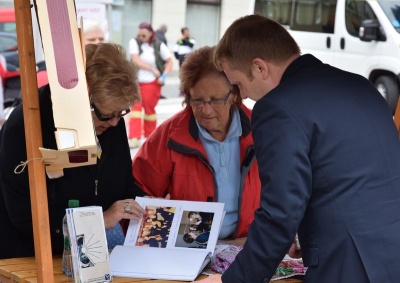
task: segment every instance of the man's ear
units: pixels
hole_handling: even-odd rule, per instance
[[[268,76],[269,69],[265,61],[260,58],[255,58],[254,60],[253,58],[252,65],[253,75],[257,75],[257,74],[262,77],[260,78],[266,79]]]

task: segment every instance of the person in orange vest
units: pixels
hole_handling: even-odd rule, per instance
[[[156,34],[150,24],[146,22],[142,22],[139,27],[137,38],[131,40],[129,44],[129,51],[132,61],[136,64],[139,69],[138,74],[138,78],[142,99],[141,103],[134,105],[131,112],[131,116],[129,124],[129,144],[131,148],[139,147],[142,134],[142,109],[144,109],[143,123],[144,137],[148,137],[154,130],[157,124],[157,118],[155,108],[161,95],[161,88],[165,80],[173,65],[172,56],[167,46],[162,42],[156,38]]]

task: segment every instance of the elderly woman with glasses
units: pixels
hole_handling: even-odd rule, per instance
[[[125,53],[121,46],[113,44],[103,43],[96,45],[90,44],[86,46],[86,77],[89,91],[94,127],[101,149],[101,154],[95,165],[64,169],[64,176],[57,179],[46,179],[50,222],[51,243],[53,254],[61,254],[63,250],[62,220],[70,199],[79,200],[80,206],[101,205],[104,212],[104,220],[106,229],[110,229],[116,226],[122,219],[138,219],[146,212],[133,200],[137,196],[145,196],[144,192],[134,186],[130,153],[126,133],[125,122],[120,118],[129,112],[129,107],[140,100],[139,89],[136,79],[137,75],[137,70],[133,63],[126,59]],[[15,167],[27,158],[26,151],[22,105],[20,105],[12,113],[0,132],[0,220],[0,258],[34,256],[34,249],[28,173],[26,169],[20,174],[14,174]],[[55,128],[53,117],[50,86],[46,85],[39,90],[39,98],[43,147],[51,149],[57,149],[54,132]]]
[[[251,111],[243,105],[238,88],[230,83],[224,73],[216,69],[212,60],[214,47],[203,47],[188,55],[180,69],[181,90],[185,95],[184,102],[187,107],[159,126],[143,144],[133,160],[133,174],[136,184],[148,194],[157,197],[165,197],[168,193],[172,199],[183,200],[221,202],[225,204],[226,214],[223,221],[219,238],[222,239],[246,236],[255,210],[259,205],[260,185],[257,162],[255,158],[253,141],[250,125]]]
[[[138,78],[142,99],[141,103],[133,106],[129,123],[129,144],[131,148],[140,147],[140,139],[142,135],[142,129],[144,130],[144,137],[147,138],[154,130],[157,124],[157,120],[155,108],[161,95],[161,88],[164,83],[166,77],[172,68],[173,64],[171,53],[166,45],[156,38],[156,34],[150,24],[146,22],[142,22],[139,27],[137,38],[129,40],[129,51],[132,61],[139,67]],[[144,110],[143,123],[142,127],[142,109]]]

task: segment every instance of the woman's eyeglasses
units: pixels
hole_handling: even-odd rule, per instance
[[[208,103],[211,107],[216,108],[222,105],[224,105],[226,104],[231,93],[231,91],[229,91],[225,98],[217,99],[211,99],[208,101],[204,101],[200,99],[190,99],[189,102],[190,106],[194,107],[195,108],[203,108],[205,104],[207,104]]]
[[[93,103],[91,105],[91,111],[93,111],[98,119],[98,120],[103,121],[108,121],[115,118],[119,119],[124,116],[128,114],[130,111],[130,109],[128,108],[119,112],[117,115],[113,115],[107,116],[103,115]]]

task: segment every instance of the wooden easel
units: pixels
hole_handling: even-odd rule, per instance
[[[26,143],[28,165],[31,205],[36,259],[38,282],[54,283],[53,264],[51,248],[47,194],[44,163],[42,163],[39,149],[42,145],[42,136],[36,74],[36,68],[31,15],[31,6],[29,0],[14,0],[18,43],[21,83],[25,129]]]
[[[85,63],[82,42],[77,24],[74,0],[34,0],[35,9],[40,27],[43,46],[45,53],[49,84],[53,92],[51,96],[55,126],[57,130],[55,134],[58,150],[42,148],[42,134],[37,84],[36,67],[34,53],[33,29],[30,0],[15,0],[14,4],[16,16],[21,82],[27,153],[33,230],[37,265],[38,282],[54,283],[52,251],[50,237],[49,218],[45,170],[50,179],[62,176],[64,168],[68,168],[88,165],[96,163],[97,146],[94,134],[85,74]],[[69,161],[68,153],[85,149],[88,159],[78,163]]]

